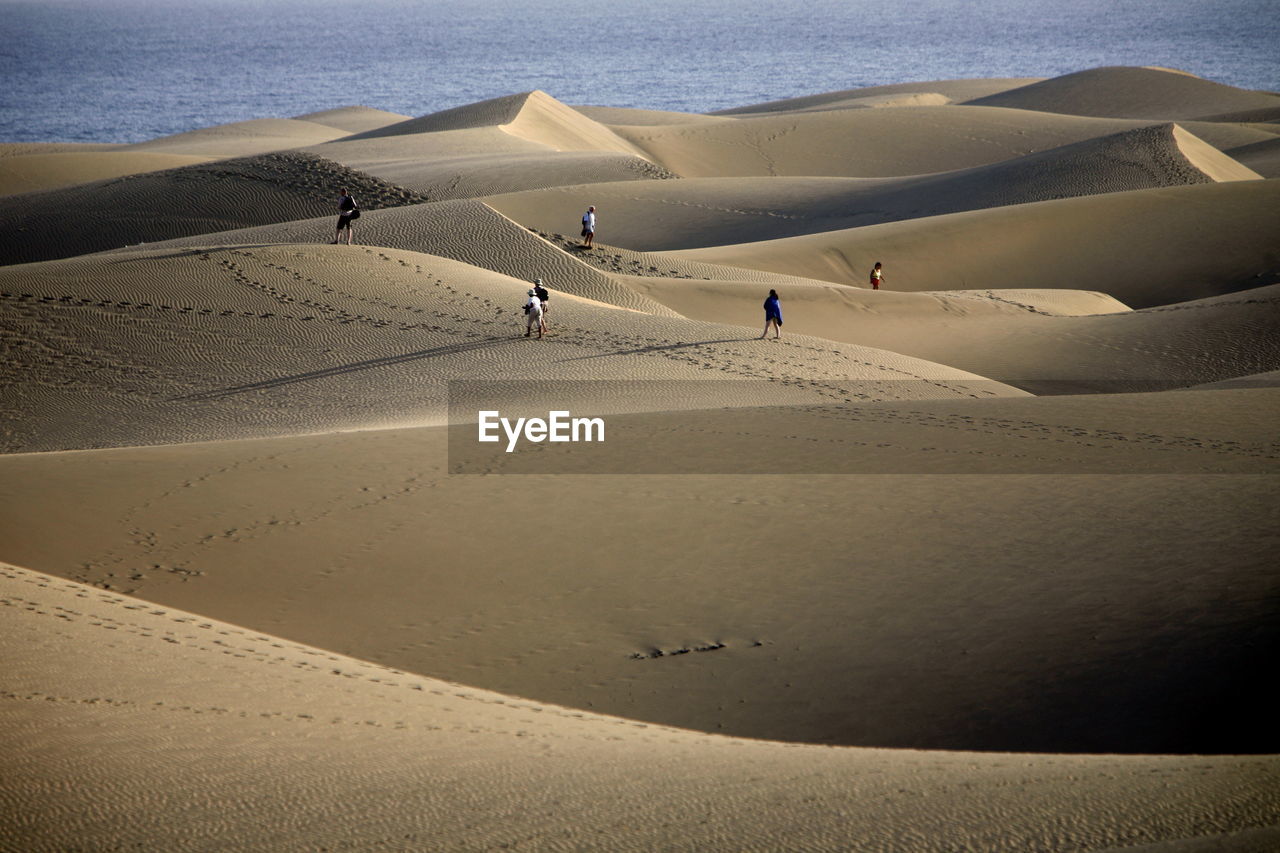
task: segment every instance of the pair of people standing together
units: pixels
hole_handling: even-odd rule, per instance
[[[530,337],[535,324],[538,330],[538,337],[542,338],[547,331],[546,316],[549,299],[549,292],[543,285],[541,278],[536,278],[533,283],[534,287],[528,290],[528,300],[524,307],[526,318],[526,330],[525,337]]]

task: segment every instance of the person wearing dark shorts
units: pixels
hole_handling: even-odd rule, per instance
[[[582,236],[584,240],[583,246],[590,249],[593,245],[594,233],[596,225],[596,215],[594,206],[589,206],[582,218]]]
[[[765,317],[765,327],[760,338],[762,339],[766,337],[772,323],[775,332],[775,339],[780,338],[780,328],[782,324],[782,317],[779,300],[776,290],[771,289],[764,303]]]
[[[337,245],[341,240],[343,231],[346,231],[346,244],[351,246],[353,234],[352,220],[358,217],[358,207],[354,199],[348,192],[347,188],[342,188],[339,200],[339,215],[336,228],[335,237],[331,244]]]

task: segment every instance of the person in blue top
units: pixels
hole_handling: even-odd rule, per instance
[[[782,324],[782,317],[779,299],[776,290],[771,289],[768,296],[763,305],[765,312],[765,323],[764,330],[760,338],[762,339],[766,337],[772,323],[775,332],[775,339],[780,338],[780,328]]]

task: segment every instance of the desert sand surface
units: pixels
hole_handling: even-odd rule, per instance
[[[53,151],[0,157],[0,186],[7,195],[55,189],[101,180],[146,172],[158,171],[206,162],[214,158],[197,155],[116,151]]]
[[[0,146],[10,194],[0,224],[0,616],[0,850],[468,850],[1269,851],[1280,845],[1280,744],[1264,691],[1277,649],[1280,464],[1280,207],[1268,119],[1277,99],[1167,69],[1103,68],[1052,78],[933,81],[843,90],[699,115],[599,105],[574,108],[538,90],[410,117],[362,105],[247,121],[127,146]],[[603,441],[480,443],[484,409],[527,418],[559,409],[600,419]],[[528,336],[523,306],[537,277],[550,289],[545,337]],[[333,244],[339,187],[361,202],[351,244]],[[772,287],[782,299],[782,335],[762,338],[763,300]],[[600,216],[593,248],[577,234],[587,204]],[[883,288],[868,286],[873,262],[884,262]]]
[[[1276,783],[1275,761],[1256,757],[1056,756],[824,748],[706,735],[523,700],[385,667],[187,612],[6,565],[0,572],[7,626],[0,639],[7,661],[2,721],[15,740],[6,753],[6,805],[23,820],[6,831],[6,847],[33,851],[130,846],[146,849],[482,849],[509,846],[578,850],[834,849],[850,847],[942,851],[962,844],[986,850],[1133,848],[1133,843],[1159,842],[1149,849],[1265,850],[1278,836],[1266,826],[1270,787]],[[1231,800],[1233,814],[1192,817],[1201,802]]]
[[[133,175],[44,192],[24,194],[6,208],[8,223],[0,242],[0,262],[11,264],[61,258],[161,241],[182,236],[316,216],[335,203],[328,200],[335,187],[349,187],[369,209],[421,200],[416,194],[310,153],[280,152]]]
[[[727,109],[712,114],[719,116],[738,116],[765,113],[837,109],[849,102],[860,103],[872,98],[924,95],[938,95],[950,102],[963,102],[1039,82],[1041,78],[1020,78],[951,80],[905,83],[876,86],[810,95]]]
[[[967,102],[971,105],[997,106],[1074,115],[1164,119],[1176,120],[1256,110],[1280,109],[1280,94],[1246,90],[1220,84],[1188,74],[1172,72],[1168,69],[1111,67],[1087,70],[976,98]]]
[[[1233,159],[1267,178],[1275,178],[1280,177],[1280,134],[1276,138],[1265,140],[1231,149],[1230,150]]]
[[[991,165],[926,176],[902,178],[710,178],[640,183],[633,181],[603,185],[570,186],[486,199],[488,204],[519,222],[546,232],[573,218],[578,200],[587,193],[619,223],[611,230],[611,240],[628,248],[648,251],[721,246],[757,235],[763,239],[853,228],[880,223],[1040,201],[1171,186],[1263,179],[1260,175],[1173,124],[1131,130]]]
[[[1280,183],[1270,180],[1199,184],[1030,203],[745,244],[671,252],[670,256],[688,261],[734,265],[857,286],[866,284],[871,265],[880,260],[893,289],[912,291],[966,289],[990,286],[1015,289],[1055,287],[1104,291],[1133,308],[1151,307],[1263,286],[1276,282],[1275,249],[1270,237],[1280,229]]]

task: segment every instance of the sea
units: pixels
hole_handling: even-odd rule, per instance
[[[568,104],[705,112],[788,97],[899,82],[988,77],[1050,77],[1109,64],[1171,67],[1234,86],[1280,92],[1280,0],[660,0],[78,0],[0,1],[0,142],[130,143],[249,118],[287,118],[355,103],[413,116],[537,88]]]

